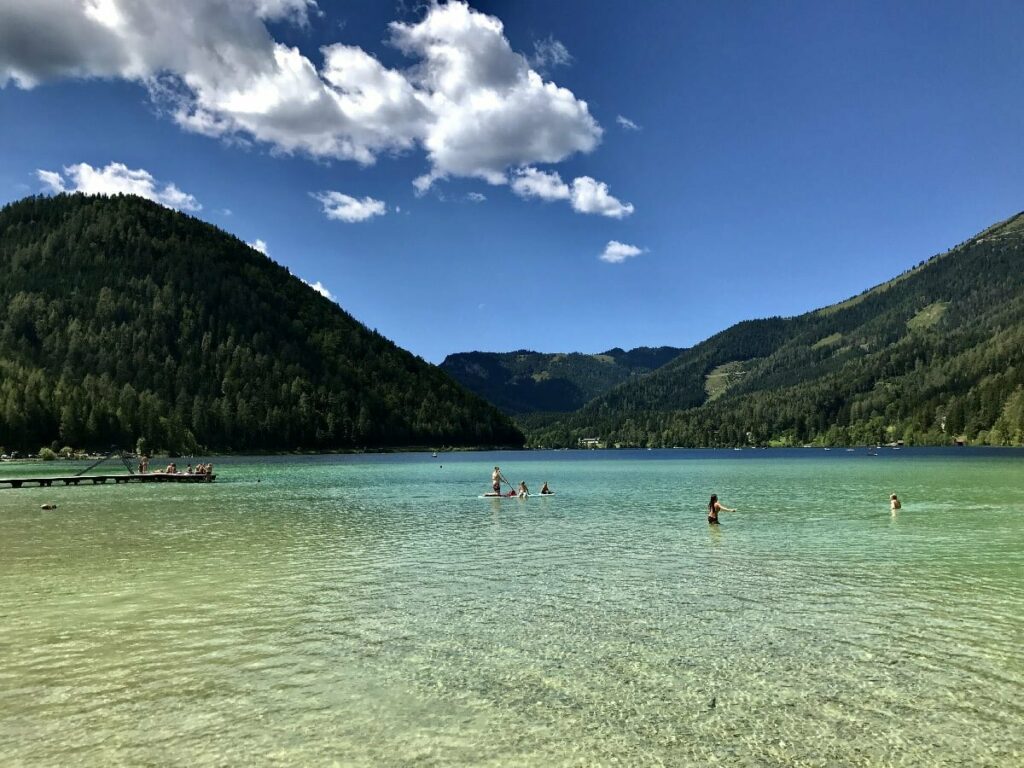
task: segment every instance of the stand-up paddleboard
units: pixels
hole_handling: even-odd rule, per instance
[[[554,496],[554,493],[546,494],[532,493],[527,496],[523,497],[517,495],[499,494],[489,493],[479,496],[479,498],[502,499],[538,498],[546,498]]]

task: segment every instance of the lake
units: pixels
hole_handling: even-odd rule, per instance
[[[805,450],[454,453],[214,459],[219,480],[209,485],[163,484],[0,490],[0,756],[13,765],[595,765],[1020,765],[1024,755],[1024,452],[1009,450]],[[482,499],[494,464],[536,492],[545,479],[558,494],[554,498]],[[0,464],[3,476],[70,473],[84,464]],[[739,512],[722,514],[720,528],[707,526],[704,510],[711,492]],[[904,508],[890,515],[887,496],[896,491]]]

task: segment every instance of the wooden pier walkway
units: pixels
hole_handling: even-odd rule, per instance
[[[115,474],[54,477],[0,478],[0,487],[6,484],[13,488],[20,488],[34,484],[38,487],[50,487],[63,483],[64,486],[77,486],[81,484],[89,484],[96,485],[111,482],[115,484],[132,483],[201,483],[212,482],[216,479],[216,474],[156,473],[146,473],[144,474]]]

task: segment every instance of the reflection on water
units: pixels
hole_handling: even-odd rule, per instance
[[[715,453],[575,454],[473,454],[218,461],[219,482],[210,486],[138,486],[0,491],[0,754],[12,764],[230,764],[629,765],[1018,765],[1024,750],[1021,645],[1024,605],[1024,464],[1016,455],[917,455],[870,458],[840,453],[731,460]],[[496,462],[532,483],[549,479],[556,498],[480,499]],[[711,492],[741,509],[710,528],[704,510]],[[895,517],[887,506],[894,488],[905,504]],[[42,501],[58,502],[57,512],[40,512]]]

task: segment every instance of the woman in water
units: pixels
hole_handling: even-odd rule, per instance
[[[737,510],[726,507],[719,503],[717,495],[711,495],[708,507],[708,524],[715,525],[719,524],[718,515],[720,511],[733,512]]]
[[[890,508],[893,515],[897,510],[901,509],[901,503],[897,496],[894,492],[890,497]]]

